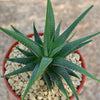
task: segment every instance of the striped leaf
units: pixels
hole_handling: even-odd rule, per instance
[[[35,24],[36,23],[33,23],[33,27],[34,33],[35,41],[41,45],[42,45],[42,41],[36,29]]]
[[[0,30],[4,31],[6,33],[12,37],[20,42],[27,47],[32,50],[34,54],[38,57],[42,55],[41,50],[41,49],[36,43],[32,41],[32,42],[25,38],[28,38],[21,35],[19,35],[19,33],[11,31],[12,30],[8,30],[0,27]]]
[[[59,59],[55,59],[52,63],[54,66],[58,66],[71,69],[76,71],[89,77],[99,82],[100,82],[100,80],[96,78],[96,77],[92,75],[84,69],[81,67],[71,62],[66,60],[63,58],[57,58]]]
[[[25,66],[21,68],[9,73],[5,75],[1,76],[2,78],[14,75],[25,72],[32,71],[33,71],[34,67],[35,67],[35,63],[31,63],[29,64],[28,64]]]
[[[70,75],[79,79],[81,78],[76,74],[76,73],[69,69],[65,69],[68,73]]]
[[[52,57],[62,49],[66,44],[66,42],[64,43],[53,50],[52,51],[50,55],[50,57]]]
[[[4,59],[7,61],[18,62],[16,63],[26,64],[34,62],[34,58],[32,57],[26,57],[22,58],[14,58]]]
[[[66,30],[61,34],[55,42],[54,44],[54,48],[55,48],[65,42],[66,40],[74,29],[78,24],[85,16],[91,9],[93,6],[94,5],[91,6],[78,17]]]
[[[55,34],[55,41],[59,36],[61,23],[63,21],[60,21],[56,29]]]
[[[79,100],[79,99],[76,92],[73,84],[71,80],[67,71],[67,69],[66,71],[64,67],[55,66],[51,68],[53,69],[52,70],[56,73],[63,77],[66,82],[69,86],[74,94],[77,100]]]
[[[100,32],[93,34],[79,39],[77,40],[75,40],[65,45],[62,49],[58,55],[61,57],[66,57],[69,53],[70,55],[70,53],[74,48],[78,48],[76,47],[78,46],[83,42],[84,42],[93,37],[100,34]],[[87,43],[88,43],[88,42],[87,41]]]
[[[51,82],[50,78],[46,72],[45,74],[44,72],[43,77],[47,85],[49,90],[51,91]]]
[[[47,58],[43,57],[41,61],[41,63],[36,65],[33,71],[32,76],[31,76],[26,88],[24,94],[22,98],[22,100],[24,100],[25,97],[27,93],[33,84],[39,77],[42,73],[43,75],[43,73],[51,62],[52,62],[52,58]]]
[[[44,55],[47,56],[48,56],[49,52],[48,47],[49,49],[51,39],[54,38],[55,28],[55,24],[54,15],[52,7],[50,0],[48,0],[47,5],[46,19],[45,27],[44,36]]]
[[[69,98],[66,91],[64,87],[60,76],[54,72],[50,70],[47,71],[49,72],[47,72],[51,79],[57,86],[60,90],[66,97],[68,100],[69,100]]]
[[[20,52],[26,56],[29,56],[27,57],[32,56],[34,57],[33,53],[27,51],[20,48],[16,47]]]
[[[70,54],[71,53],[72,53],[78,49],[84,46],[92,41],[93,40],[89,40],[89,41],[84,42],[80,44],[71,50],[70,51],[66,56]]]
[[[34,42],[34,41],[28,38],[21,32],[12,25],[11,24],[12,29],[17,33],[15,34],[18,34],[22,36],[28,40],[28,41],[33,42]]]

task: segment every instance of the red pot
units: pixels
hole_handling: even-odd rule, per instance
[[[21,98],[17,96],[10,86],[7,80],[7,78],[4,78],[4,80],[8,89],[8,96],[9,100],[21,100]],[[14,46],[18,44],[17,40],[16,42],[14,42],[8,50],[4,58],[5,59],[9,58],[9,55],[12,50],[13,47],[16,47]],[[81,84],[78,88],[77,91],[77,93],[78,95],[83,86],[85,81],[86,77],[85,75],[82,75],[82,80]],[[78,50],[74,52],[77,53],[80,55],[80,61],[82,61],[82,66],[85,70],[86,69],[84,60],[82,56]],[[4,76],[5,70],[5,65],[6,61],[3,61],[2,70]],[[35,34],[30,34],[28,35],[27,36],[27,37],[31,37]],[[73,94],[70,98],[70,100],[71,100],[75,97]],[[44,33],[39,33],[40,36],[44,35],[42,34]]]

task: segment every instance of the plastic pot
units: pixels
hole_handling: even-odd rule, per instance
[[[8,96],[9,100],[20,100],[22,99],[15,94],[15,93],[12,89],[7,80],[7,78],[4,78],[4,80],[8,90]],[[4,58],[5,59],[9,58],[9,55],[12,50],[13,46],[14,47],[18,44],[17,40],[16,42],[14,42],[8,50]],[[82,80],[80,85],[77,90],[77,93],[78,95],[83,86],[85,81],[86,77],[85,75],[82,75]],[[82,62],[82,66],[86,71],[85,63],[83,58],[79,51],[78,50],[74,52],[80,55],[80,61]],[[2,70],[4,76],[5,70],[5,65],[6,61],[3,61]],[[73,94],[70,98],[70,100],[74,100],[72,99],[76,97],[74,95]],[[31,37],[35,35],[34,34],[31,34],[27,35],[27,37]],[[44,33],[39,33],[40,36],[44,35],[42,34]]]

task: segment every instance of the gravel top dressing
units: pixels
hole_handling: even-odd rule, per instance
[[[66,98],[60,91],[56,85],[52,87],[52,89],[50,92],[45,83],[45,82],[42,77],[39,77],[38,81],[37,79],[36,81],[32,86],[27,95],[25,98],[25,100],[66,100]],[[8,77],[7,76],[8,82],[12,88],[13,91],[20,97],[22,97],[25,89],[27,85],[29,79],[32,73],[31,70],[30,72],[20,73],[22,74],[15,75]],[[24,66],[24,64],[15,63],[13,62],[7,61],[5,65],[6,70],[5,73],[6,74],[13,71],[18,69]],[[81,64],[80,57],[77,53],[73,53],[69,55],[65,58],[68,60],[80,66],[81,68]],[[72,76],[70,76],[74,85],[74,86],[77,91],[77,88],[80,84],[82,80],[82,75],[80,73],[76,72],[75,73],[81,78],[79,79]],[[9,56],[9,58],[20,57],[24,57],[24,55],[18,50],[14,47],[11,52]],[[70,98],[73,94],[71,90],[64,80],[63,78],[62,81],[64,84],[64,86],[69,96]],[[23,45],[19,43],[18,45],[15,45],[20,48],[28,51],[28,49]],[[33,39],[34,39],[34,37],[30,38]],[[43,38],[43,36],[40,37]]]

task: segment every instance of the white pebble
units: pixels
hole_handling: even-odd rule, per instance
[[[44,85],[44,81],[42,80],[40,80],[40,86],[43,86]]]

